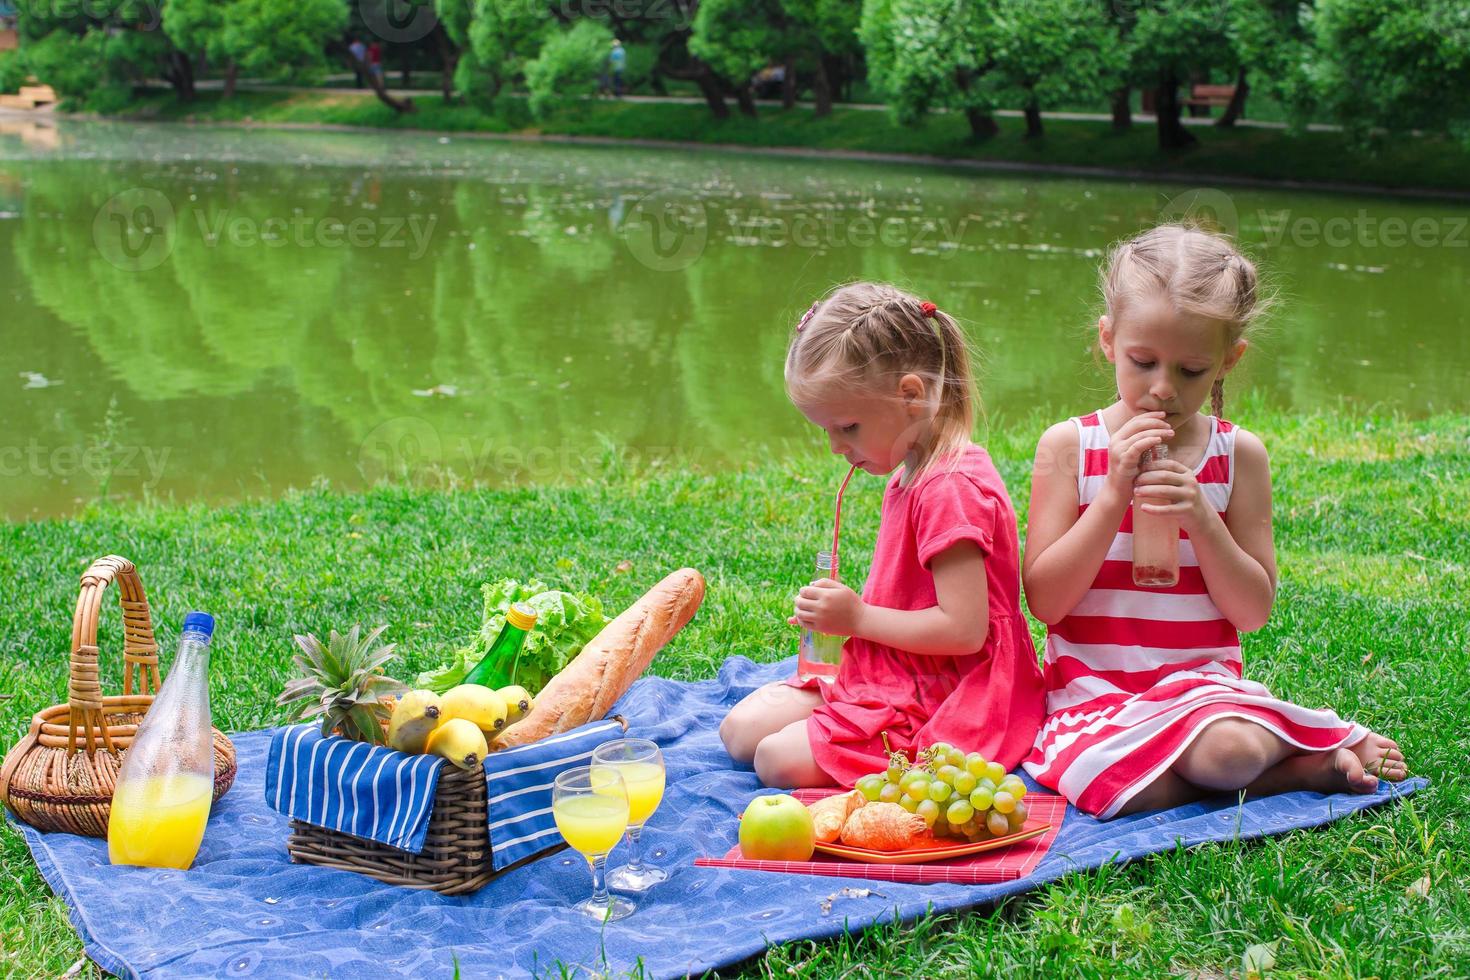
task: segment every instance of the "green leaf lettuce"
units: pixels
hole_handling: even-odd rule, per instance
[[[523,582],[507,579],[481,586],[485,601],[481,627],[468,646],[456,650],[451,661],[440,669],[422,672],[415,685],[441,693],[462,682],[489,650],[505,625],[505,614],[511,604],[526,601],[537,611],[537,623],[527,637],[517,662],[512,682],[524,687],[535,696],[609,621],[598,598],[589,594],[548,589],[544,583],[534,580]]]

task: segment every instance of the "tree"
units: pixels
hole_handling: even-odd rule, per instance
[[[568,30],[553,32],[542,46],[538,56],[527,64],[525,70],[531,113],[538,118],[544,118],[552,109],[564,105],[568,98],[589,97],[595,93],[597,78],[603,69],[613,37],[612,32],[603,24],[595,20],[580,19]]]
[[[899,121],[912,123],[934,108],[944,107],[964,112],[974,139],[986,139],[999,131],[992,114],[996,103],[996,88],[991,74],[995,67],[996,28],[989,3],[982,0],[864,0],[859,32],[866,53],[870,80],[887,96]]]
[[[1224,67],[1234,73],[1239,69],[1239,59],[1226,31],[1228,19],[1225,0],[1215,3],[1203,3],[1198,0],[1150,0],[1139,11],[1131,32],[1132,76],[1141,83],[1154,87],[1159,147],[1166,150],[1179,149],[1195,144],[1198,140],[1182,125],[1179,87],[1198,74],[1207,73],[1211,68]]]
[[[798,72],[810,75],[817,116],[832,112],[833,75],[842,59],[857,52],[858,7],[845,0],[701,0],[689,41],[689,51],[710,64],[718,73],[741,84],[772,61],[785,65],[784,105],[789,109],[796,101]]]
[[[1364,141],[1375,127],[1398,132],[1416,129],[1443,133],[1470,126],[1470,87],[1463,82],[1470,74],[1470,9],[1460,0],[1318,0],[1308,22],[1311,44],[1305,72],[1311,98],[1319,109]]]
[[[590,3],[583,7],[554,0],[524,0],[512,3],[501,0],[474,0],[468,24],[458,23],[452,30],[469,39],[469,50],[461,60],[458,86],[478,100],[494,97],[508,83],[525,75],[529,65],[539,57],[544,44],[583,21],[600,23],[622,40],[632,59],[634,51],[653,51],[652,72],[661,76],[691,81],[698,86],[712,113],[722,119],[730,114],[725,98],[735,96],[743,112],[755,113],[748,85],[730,83],[707,62],[691,53],[687,45],[699,0],[670,0],[654,4]]]
[[[1092,101],[1115,89],[1125,65],[1109,42],[1111,29],[1097,0],[996,0],[992,7],[995,28],[994,79],[1004,100],[1019,103],[1025,112],[1028,139],[1039,138],[1043,132],[1041,109],[1044,104]]]
[[[337,0],[169,0],[163,11],[163,29],[176,46],[192,58],[202,57],[226,70],[224,98],[232,97],[238,75],[242,68],[249,76],[270,79],[288,79],[318,72],[325,66],[324,45],[328,39],[340,33],[347,19],[347,9]]]
[[[194,98],[193,71],[188,59],[159,28],[158,5],[147,0],[92,0],[81,4],[57,3],[52,0],[19,0],[15,5],[25,67],[56,89],[65,100],[104,110],[120,108],[130,99],[133,86],[159,76],[168,79],[181,101]]]

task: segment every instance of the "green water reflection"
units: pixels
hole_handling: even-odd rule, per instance
[[[1059,417],[1100,404],[1108,389],[1087,348],[1097,262],[1105,245],[1179,207],[1180,186],[951,173],[914,167],[615,148],[555,147],[415,136],[282,133],[64,123],[55,134],[0,129],[0,512],[10,518],[69,512],[99,493],[221,500],[275,493],[322,477],[347,488],[386,475],[422,480],[539,481],[598,472],[609,454],[712,468],[817,439],[783,399],[781,358],[790,322],[828,284],[857,277],[897,280],[962,317],[983,354],[983,401],[1000,422],[1038,410]],[[1280,407],[1306,410],[1343,401],[1421,413],[1470,405],[1466,206],[1346,196],[1233,190],[1206,194],[1203,202],[1227,209],[1284,294],[1280,311],[1233,383]],[[99,448],[114,403],[111,449]]]

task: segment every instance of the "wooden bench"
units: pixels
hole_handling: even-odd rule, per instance
[[[0,94],[0,108],[21,109],[28,110],[58,101],[57,96],[53,88],[48,85],[25,85],[20,87],[18,94]]]
[[[1221,107],[1228,106],[1236,94],[1236,86],[1230,85],[1195,84],[1191,88],[1189,97],[1181,101],[1184,106]]]

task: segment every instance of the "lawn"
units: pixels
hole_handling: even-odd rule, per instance
[[[304,91],[240,91],[232,100],[221,100],[217,92],[202,92],[194,103],[181,104],[168,92],[145,93],[127,110],[130,116],[165,120],[298,125],[326,124],[449,132],[521,133],[881,153],[1012,164],[1022,167],[1050,165],[1104,168],[1204,181],[1212,178],[1297,181],[1470,192],[1470,147],[1445,138],[1391,137],[1372,147],[1354,146],[1343,134],[1250,128],[1196,128],[1199,145],[1183,151],[1160,152],[1152,124],[1139,123],[1120,135],[1107,122],[1047,120],[1044,139],[1024,140],[1021,120],[1001,119],[1001,135],[976,143],[960,114],[935,114],[916,126],[900,126],[885,112],[841,108],[819,120],[806,107],[788,111],[762,106],[758,116],[715,119],[704,105],[600,101],[572,103],[540,123],[512,122],[465,104],[447,105],[439,98],[419,98],[415,114],[397,114],[368,94],[334,94]]]
[[[743,975],[1156,975],[1171,972],[1208,978],[1237,974],[1248,945],[1274,942],[1278,972],[1319,976],[1461,976],[1470,971],[1466,757],[1470,715],[1470,478],[1470,420],[1455,415],[1417,421],[1336,413],[1284,417],[1246,404],[1237,419],[1263,436],[1273,456],[1281,588],[1271,623],[1245,640],[1247,674],[1308,705],[1327,704],[1401,741],[1413,772],[1431,777],[1433,787],[1406,803],[1306,832],[1256,843],[1211,845],[1068,878],[995,908],[884,927],[839,942],[788,944],[733,972]],[[280,723],[273,699],[288,674],[291,633],[386,622],[402,653],[401,675],[432,665],[479,624],[480,581],[526,575],[597,593],[618,609],[675,566],[693,565],[708,576],[709,596],[695,620],[651,669],[672,678],[709,678],[731,653],[776,660],[794,649],[784,616],[828,524],[837,465],[829,456],[765,461],[737,473],[634,471],[611,452],[600,475],[576,485],[507,490],[386,487],[352,495],[317,486],[277,501],[220,507],[95,505],[74,519],[0,526],[0,569],[10,598],[0,611],[0,692],[0,744],[19,737],[32,710],[63,699],[71,614],[79,574],[93,558],[114,551],[138,562],[168,651],[188,608],[209,609],[221,622],[212,667],[215,722],[229,731]],[[0,828],[0,974],[58,976],[83,955],[61,901],[49,893],[16,832]],[[855,582],[867,569],[876,530],[879,482],[867,477],[849,488],[844,565]],[[1043,420],[993,425],[989,443],[1024,519],[1029,455]],[[120,671],[119,617],[114,606],[103,617],[104,685],[112,689]]]

